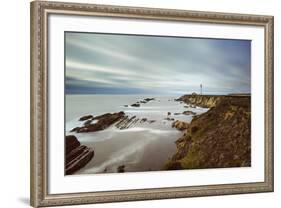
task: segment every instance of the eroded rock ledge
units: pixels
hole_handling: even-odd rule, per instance
[[[80,143],[74,135],[70,135],[65,137],[65,174],[67,175],[72,174],[77,171],[84,167],[94,156],[94,150],[84,145],[81,145]]]
[[[107,128],[124,117],[125,115],[125,114],[122,110],[121,112],[115,113],[107,113],[99,116],[93,117],[95,116],[86,116],[89,119],[84,122],[84,126],[80,127],[77,127],[71,130],[71,132],[83,133],[86,132],[93,132],[103,130]],[[79,119],[81,122],[81,118],[85,118],[86,117],[84,116]]]
[[[156,122],[156,120],[150,120],[146,118],[138,118],[135,116],[130,116],[126,115],[122,110],[121,112],[115,113],[108,113],[97,116],[89,115],[84,116],[80,118],[79,117],[79,121],[84,121],[83,126],[79,127],[76,127],[71,130],[71,132],[81,133],[92,132],[100,131],[106,129],[111,126],[115,126],[117,128],[121,130],[126,129],[133,127],[137,124],[148,123],[150,124]]]

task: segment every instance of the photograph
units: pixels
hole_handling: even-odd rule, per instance
[[[30,84],[30,180],[30,204],[34,207],[89,204],[182,198],[272,192],[274,191],[274,74],[274,16],[258,12],[233,12],[223,9],[219,12],[206,9],[193,10],[189,6],[177,9],[168,7],[164,8],[65,2],[33,1],[30,7],[30,59],[31,63]]]
[[[90,32],[64,31],[64,52],[65,136],[64,140],[65,146],[64,154],[65,158],[65,175],[99,174],[154,171],[170,171],[217,168],[251,167],[251,40],[243,39],[224,39],[193,37],[144,35],[140,34],[98,33]]]

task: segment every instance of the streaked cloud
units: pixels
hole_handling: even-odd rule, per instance
[[[201,82],[204,88],[204,92],[210,94],[221,94],[246,92],[250,92],[251,67],[251,42],[248,40],[226,40],[191,38],[123,35],[85,33],[73,33],[67,32],[65,36],[66,51],[66,93],[110,93],[111,88],[113,94],[134,93],[156,93],[183,94],[183,92],[198,92]]]

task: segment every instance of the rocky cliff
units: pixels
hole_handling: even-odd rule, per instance
[[[193,94],[191,95],[184,95],[178,99],[176,100],[178,101],[182,101],[186,103],[191,105],[195,105],[200,107],[209,108],[216,106],[218,102],[219,102],[227,96],[211,95],[201,95]]]
[[[166,163],[165,168],[169,170],[178,169],[208,168],[231,167],[251,166],[251,140],[250,136],[251,128],[251,119],[250,96],[212,96],[190,95],[185,95],[178,99],[179,101],[183,101],[188,104],[192,104],[211,108],[208,112],[194,117],[190,124],[177,121],[175,121],[174,126],[183,132],[183,136],[176,141],[177,151],[170,160]]]

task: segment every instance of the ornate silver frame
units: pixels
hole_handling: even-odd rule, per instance
[[[71,3],[35,1],[31,3],[31,205],[35,207],[61,205],[74,205],[92,203],[98,203],[128,201],[160,199],[202,196],[234,194],[248,193],[267,192],[273,191],[273,17],[256,15],[190,11],[149,8],[139,8],[118,6],[98,5]],[[265,178],[264,182],[233,184],[180,187],[150,189],[100,192],[65,194],[48,194],[48,182],[47,159],[48,137],[47,133],[48,125],[48,87],[47,44],[48,14],[62,14],[118,17],[131,18],[143,18],[151,20],[184,21],[192,22],[215,23],[246,25],[257,25],[265,28],[265,38],[264,42],[265,46],[265,119],[265,165],[264,169],[265,173]]]

